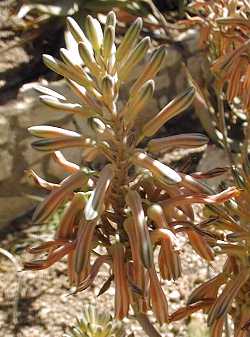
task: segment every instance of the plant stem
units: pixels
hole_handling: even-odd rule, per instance
[[[158,332],[150,321],[148,317],[145,314],[141,313],[135,313],[135,317],[139,323],[142,327],[145,333],[150,337],[161,337],[160,333]]]
[[[117,217],[119,218],[118,227],[119,234],[121,238],[125,235],[123,227],[124,217],[124,210],[125,204],[124,189],[128,184],[128,149],[126,140],[126,136],[124,128],[123,121],[118,115],[113,120],[116,143],[113,148],[114,163],[115,171],[115,175],[112,182],[111,191],[111,196],[110,196],[113,209]]]
[[[221,89],[219,89],[217,93],[218,110],[219,116],[219,124],[221,133],[223,137],[223,144],[230,163],[231,169],[232,167],[234,168],[235,166],[230,147],[228,143],[227,126],[226,127],[225,116],[224,105],[224,101],[222,96],[223,94]]]

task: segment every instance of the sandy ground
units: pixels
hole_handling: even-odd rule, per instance
[[[102,268],[92,288],[88,290],[73,296],[69,296],[69,285],[66,270],[66,265],[65,261],[60,262],[45,271],[23,271],[17,273],[12,262],[0,254],[0,325],[1,329],[0,336],[11,337],[61,337],[75,322],[76,317],[80,315],[83,306],[88,303],[95,304],[98,308],[107,310],[113,314],[114,289],[113,285],[106,293],[97,298],[98,291],[105,280],[107,270]],[[168,298],[171,312],[184,305],[188,295],[192,289],[210,276],[214,274],[218,265],[218,261],[214,261],[212,269],[198,256],[192,252],[191,247],[187,245],[184,237],[179,237],[182,249],[181,255],[183,272],[181,278],[175,282],[168,281],[164,283],[164,289]],[[2,241],[1,246],[13,253],[21,265],[23,261],[29,259],[28,253],[26,251],[27,246],[52,238],[55,228],[55,224],[39,226],[33,226],[26,223],[17,231],[8,233]],[[194,322],[201,322],[197,325],[202,329],[204,318],[202,313],[194,314],[192,319],[187,319],[183,321],[158,328],[162,336],[195,337],[193,332],[190,336],[190,328]],[[124,323],[128,332],[133,331],[136,336],[146,336],[131,315],[131,319],[126,319]],[[150,318],[154,322],[153,314],[149,313]]]

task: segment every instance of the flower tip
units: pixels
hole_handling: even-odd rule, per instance
[[[143,24],[143,20],[142,17],[137,17],[137,19],[135,21],[136,24],[142,28]]]
[[[190,96],[191,97],[195,95],[196,91],[195,87],[194,86],[191,86],[186,90],[186,94]]]

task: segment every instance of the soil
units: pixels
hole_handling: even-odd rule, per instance
[[[114,313],[114,289],[113,284],[107,292],[99,297],[97,295],[101,286],[106,279],[107,269],[102,268],[92,287],[86,291],[75,295],[69,295],[69,284],[66,271],[67,266],[65,261],[59,262],[45,271],[17,271],[13,263],[0,253],[0,323],[1,329],[0,336],[11,337],[62,337],[75,322],[85,304],[90,303],[95,305],[99,309]],[[182,274],[180,279],[174,282],[170,281],[163,282],[165,292],[169,300],[170,312],[184,306],[188,296],[194,287],[213,275],[218,267],[218,261],[214,262],[212,268],[198,256],[191,251],[191,247],[185,244],[185,238],[178,236],[181,244]],[[1,246],[15,256],[21,269],[22,262],[30,259],[26,250],[28,246],[52,239],[56,227],[55,220],[49,224],[41,226],[35,226],[28,222],[22,224],[17,231],[11,227],[8,234],[2,235]],[[162,336],[195,337],[188,332],[193,320],[198,320],[200,330],[205,325],[203,316],[199,313],[192,316],[192,320],[189,319],[158,328]],[[131,313],[131,319],[126,319],[124,323],[128,333],[133,331],[137,337],[145,336],[141,328],[133,318]],[[149,313],[150,319],[155,323],[153,315]]]

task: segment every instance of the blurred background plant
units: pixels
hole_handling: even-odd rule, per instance
[[[31,36],[35,36],[40,33],[53,21],[55,26],[61,25],[65,28],[65,18],[69,15],[73,16],[81,27],[84,23],[84,19],[88,13],[89,14],[100,15],[101,13],[106,14],[112,9],[114,9],[118,18],[118,33],[119,31],[119,25],[122,33],[122,25],[127,22],[131,22],[138,16],[143,17],[147,27],[151,27],[151,28],[162,25],[162,13],[171,13],[171,16],[176,10],[176,15],[182,16],[187,1],[183,0],[174,1],[170,0],[157,0],[153,1],[149,0],[141,0],[137,1],[133,0],[85,0],[87,1],[71,0],[58,1],[56,0],[48,0],[38,1],[30,0],[23,2],[12,2],[13,10],[10,19],[13,20],[16,27],[24,32],[31,31]],[[26,39],[24,34],[23,42],[25,43]]]
[[[249,92],[250,64],[250,27],[249,22],[250,10],[249,1],[195,1],[189,6],[190,14],[182,23],[188,26],[200,26],[200,48],[204,49],[210,65],[211,73],[210,81],[202,85],[196,83],[188,73],[190,81],[194,84],[203,104],[207,104],[207,114],[200,116],[204,127],[212,138],[217,140],[225,149],[232,175],[230,181],[221,184],[222,190],[228,184],[235,184],[241,191],[240,195],[235,197],[219,209],[211,205],[206,205],[205,212],[212,217],[217,216],[218,220],[216,226],[210,223],[208,227],[212,226],[215,232],[220,231],[224,234],[224,242],[220,249],[216,248],[217,254],[226,254],[227,258],[223,271],[212,279],[195,289],[188,300],[188,304],[195,303],[207,297],[215,299],[208,311],[208,324],[211,328],[211,336],[215,337],[222,336],[224,330],[227,331],[228,336],[245,337],[249,336],[250,303],[249,297],[250,285],[249,278],[250,274],[249,263],[249,214],[248,206],[250,198],[249,159],[249,111],[250,107]],[[234,325],[234,332],[228,326],[228,317],[232,318]]]
[[[180,1],[164,0],[153,1],[151,0],[108,0],[70,1],[45,0],[41,1],[13,1],[0,3],[0,8],[8,10],[8,18],[3,24],[3,43],[6,38],[6,29],[12,31],[15,38],[6,44],[4,42],[0,48],[1,53],[8,58],[7,55],[11,49],[21,46],[29,52],[30,47],[35,46],[37,54],[31,51],[33,62],[31,63],[32,73],[28,74],[25,70],[23,72],[22,81],[33,80],[46,71],[43,66],[41,60],[41,53],[45,52],[57,57],[59,48],[65,46],[64,40],[69,43],[67,35],[66,22],[65,20],[67,15],[71,15],[83,30],[85,23],[85,19],[88,14],[94,15],[103,23],[105,23],[105,17],[109,10],[114,9],[118,18],[116,39],[119,41],[135,18],[139,16],[143,18],[144,24],[142,34],[151,36],[155,46],[163,42],[168,42],[172,43],[174,39],[171,33],[177,29],[174,24],[178,18],[183,16],[185,6],[188,1],[178,0]],[[10,84],[6,83],[7,88]]]
[[[207,76],[206,81],[198,79],[196,84],[200,97],[200,105],[197,105],[197,115],[200,119],[204,128],[213,140],[219,142],[222,146],[226,146],[224,139],[228,138],[227,142],[232,151],[239,152],[244,138],[244,130],[247,120],[247,113],[249,110],[249,75],[250,71],[249,60],[249,50],[250,28],[249,22],[250,12],[249,2],[232,0],[228,1],[206,1],[200,0],[191,2],[187,7],[187,19],[178,22],[188,28],[195,27],[199,27],[199,38],[198,45],[200,49],[204,51],[204,55],[207,59],[211,69],[210,76]],[[206,109],[199,109],[201,104],[206,106]],[[220,111],[223,104],[225,107],[225,111]],[[226,124],[221,120],[226,118]],[[222,113],[225,117],[220,117]]]
[[[207,311],[208,315],[207,321],[211,329],[211,337],[219,337],[223,335],[223,331],[226,331],[228,336],[245,337],[249,337],[250,303],[250,272],[249,259],[250,229],[249,224],[250,214],[249,210],[250,192],[249,140],[249,134],[246,132],[241,152],[237,155],[237,162],[235,161],[230,148],[230,142],[228,138],[224,139],[225,148],[230,160],[230,166],[232,174],[231,181],[222,182],[220,188],[223,189],[229,184],[235,184],[241,192],[236,196],[219,208],[213,205],[206,205],[204,211],[204,215],[209,218],[213,219],[217,217],[216,226],[211,222],[206,224],[204,228],[208,228],[218,235],[222,235],[223,241],[220,246],[214,247],[215,255],[226,255],[227,259],[222,271],[213,278],[204,283],[194,290],[188,300],[188,304],[194,304],[205,298],[210,298],[212,302],[210,307]],[[249,114],[247,110],[246,119],[247,117],[247,130],[249,126]],[[233,328],[228,323],[231,319],[233,322]],[[232,66],[236,65],[233,60]]]

